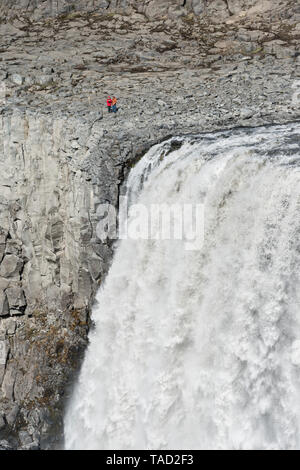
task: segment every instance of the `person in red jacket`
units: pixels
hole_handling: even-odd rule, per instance
[[[110,96],[108,96],[107,101],[107,106],[109,114],[111,112],[112,100]]]

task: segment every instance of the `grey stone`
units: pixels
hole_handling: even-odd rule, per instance
[[[16,326],[17,328],[16,322],[15,320],[11,318],[11,320],[10,318],[7,324],[7,335],[11,336],[12,334],[13,336],[16,330]]]
[[[205,0],[192,0],[192,6],[193,10],[196,15],[201,15],[204,13],[205,13],[206,8],[206,4]]]
[[[158,105],[160,106],[167,107],[167,102],[166,104],[163,100],[159,99],[157,102]]]
[[[5,250],[6,246],[5,243],[0,243],[0,260],[2,260]]]
[[[0,365],[6,365],[7,358],[9,351],[9,344],[7,340],[0,340]]]
[[[32,441],[31,443],[24,445],[21,447],[23,451],[24,450],[40,450],[40,446],[38,441]]]
[[[0,366],[0,412],[10,424],[33,436],[32,442],[20,443],[21,448],[38,448],[41,435],[41,447],[45,448],[61,436],[61,421],[63,394],[86,344],[91,307],[98,287],[103,281],[111,263],[113,252],[112,243],[102,243],[97,237],[97,206],[108,202],[117,208],[123,182],[135,160],[152,145],[171,135],[196,133],[241,125],[259,125],[299,119],[299,106],[292,103],[294,81],[299,75],[298,59],[292,56],[296,53],[299,17],[292,3],[249,0],[186,0],[118,1],[88,0],[49,2],[38,0],[1,0],[0,5],[0,38],[1,46],[0,79],[5,81],[5,96],[1,97],[0,162],[0,340],[11,344],[11,351]],[[118,114],[108,114],[105,104],[108,93],[118,96]],[[272,42],[279,30],[287,33],[287,41]],[[21,419],[15,422],[18,411]]]
[[[0,276],[7,278],[19,276],[23,266],[24,262],[18,256],[14,255],[6,255],[3,259],[1,264],[0,267]]]
[[[0,291],[0,317],[9,315],[9,306],[7,297],[5,293],[6,292]]]
[[[296,56],[295,55],[295,47],[293,46],[287,45],[286,42],[279,40],[273,40],[275,41],[271,41],[264,44],[264,49],[266,53],[270,54],[274,54],[278,59],[282,59],[292,57]]]
[[[17,404],[13,404],[10,411],[5,415],[6,420],[9,425],[12,426],[14,425],[18,415],[19,411],[19,407]]]
[[[53,81],[53,76],[51,75],[40,75],[37,79],[37,83],[42,86],[46,86],[51,84]]]
[[[0,413],[0,431],[4,429],[6,425],[4,418]]]
[[[6,440],[0,440],[0,450],[10,450],[11,448],[11,447],[8,441]]]
[[[23,289],[19,287],[10,287],[5,291],[8,301],[10,310],[19,310],[25,307],[26,307],[26,302]]]
[[[16,373],[17,371],[12,369],[12,367],[9,367],[6,371],[4,375],[4,378],[2,382],[2,389],[3,397],[7,399],[12,401],[13,399],[14,387],[15,383]],[[7,420],[8,422],[8,417]]]
[[[35,82],[34,77],[30,76],[26,76],[25,79],[25,85],[30,86],[32,86]]]
[[[21,0],[3,0],[2,10],[2,14],[9,17],[23,9],[23,14],[32,15],[36,20],[45,17],[54,16],[62,13],[71,14],[75,11],[101,11],[118,9],[118,11],[127,10],[133,6],[137,7],[139,12],[144,12],[151,18],[168,13],[170,6],[172,10],[171,13],[177,9],[178,11],[187,9],[192,11],[197,15],[201,15],[206,12],[210,14],[214,13],[220,15],[220,19],[224,19],[220,13],[227,14],[237,14],[258,4],[256,0],[229,0],[225,2],[221,0],[212,0],[208,2],[204,0],[188,0],[184,2],[181,0],[146,0],[142,1],[132,0],[98,0],[88,1],[80,0],[72,3],[72,10],[70,10],[70,5],[68,0],[60,0],[60,2],[45,2],[42,0],[27,0],[22,4]],[[267,2],[263,0],[257,8],[257,12],[265,12],[269,7]],[[275,8],[280,4],[280,0],[274,0]],[[17,33],[22,34],[22,32],[15,28]]]
[[[23,447],[25,446],[29,446],[33,444],[32,438],[27,431],[20,431],[19,434],[19,439]]]
[[[250,109],[245,108],[241,110],[240,115],[241,119],[247,119],[251,118],[254,114],[254,113],[255,112]]]
[[[20,74],[14,73],[13,75],[12,73],[11,79],[13,83],[20,86],[23,85],[25,79]]]
[[[20,310],[12,309],[10,311],[10,315],[13,316],[19,316],[24,314],[24,312]]]

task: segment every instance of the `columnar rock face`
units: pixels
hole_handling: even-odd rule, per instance
[[[36,449],[57,446],[61,439],[63,406],[86,344],[93,299],[109,268],[114,248],[113,240],[102,240],[97,236],[98,207],[108,203],[117,208],[123,181],[134,162],[150,146],[171,135],[185,134],[236,126],[254,126],[299,119],[300,64],[299,59],[299,12],[295,2],[272,2],[272,11],[268,1],[230,0],[143,1],[78,1],[1,1],[0,12],[3,20],[0,26],[1,57],[0,66],[0,448]],[[108,93],[118,96],[118,115],[107,114],[105,100]]]
[[[285,3],[289,3],[278,0],[176,0],[76,0],[2,0],[0,8],[0,14],[4,17],[12,17],[19,14],[32,15],[35,19],[78,11],[79,12],[99,12],[112,11],[125,12],[129,13],[135,10],[146,15],[148,18],[161,17],[166,15],[172,17],[181,16],[191,11],[197,15],[217,15],[218,21],[224,21],[228,16],[237,14],[252,9],[259,11],[269,11],[280,7]]]

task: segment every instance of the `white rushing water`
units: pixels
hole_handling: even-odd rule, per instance
[[[300,139],[300,124],[249,130],[240,130],[185,138],[180,148],[172,150],[171,141],[158,145],[150,150],[131,172],[127,185],[131,200],[148,206],[154,203],[203,203],[205,207],[205,238],[201,251],[186,251],[183,241],[123,240],[118,243],[113,262],[105,283],[98,293],[93,315],[95,324],[77,385],[65,416],[65,440],[67,449],[246,449],[300,448]]]

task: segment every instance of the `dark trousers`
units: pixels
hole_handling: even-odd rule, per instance
[[[109,114],[111,111],[111,106],[107,106]]]
[[[117,112],[117,108],[116,104],[112,106],[112,110],[115,114]]]

